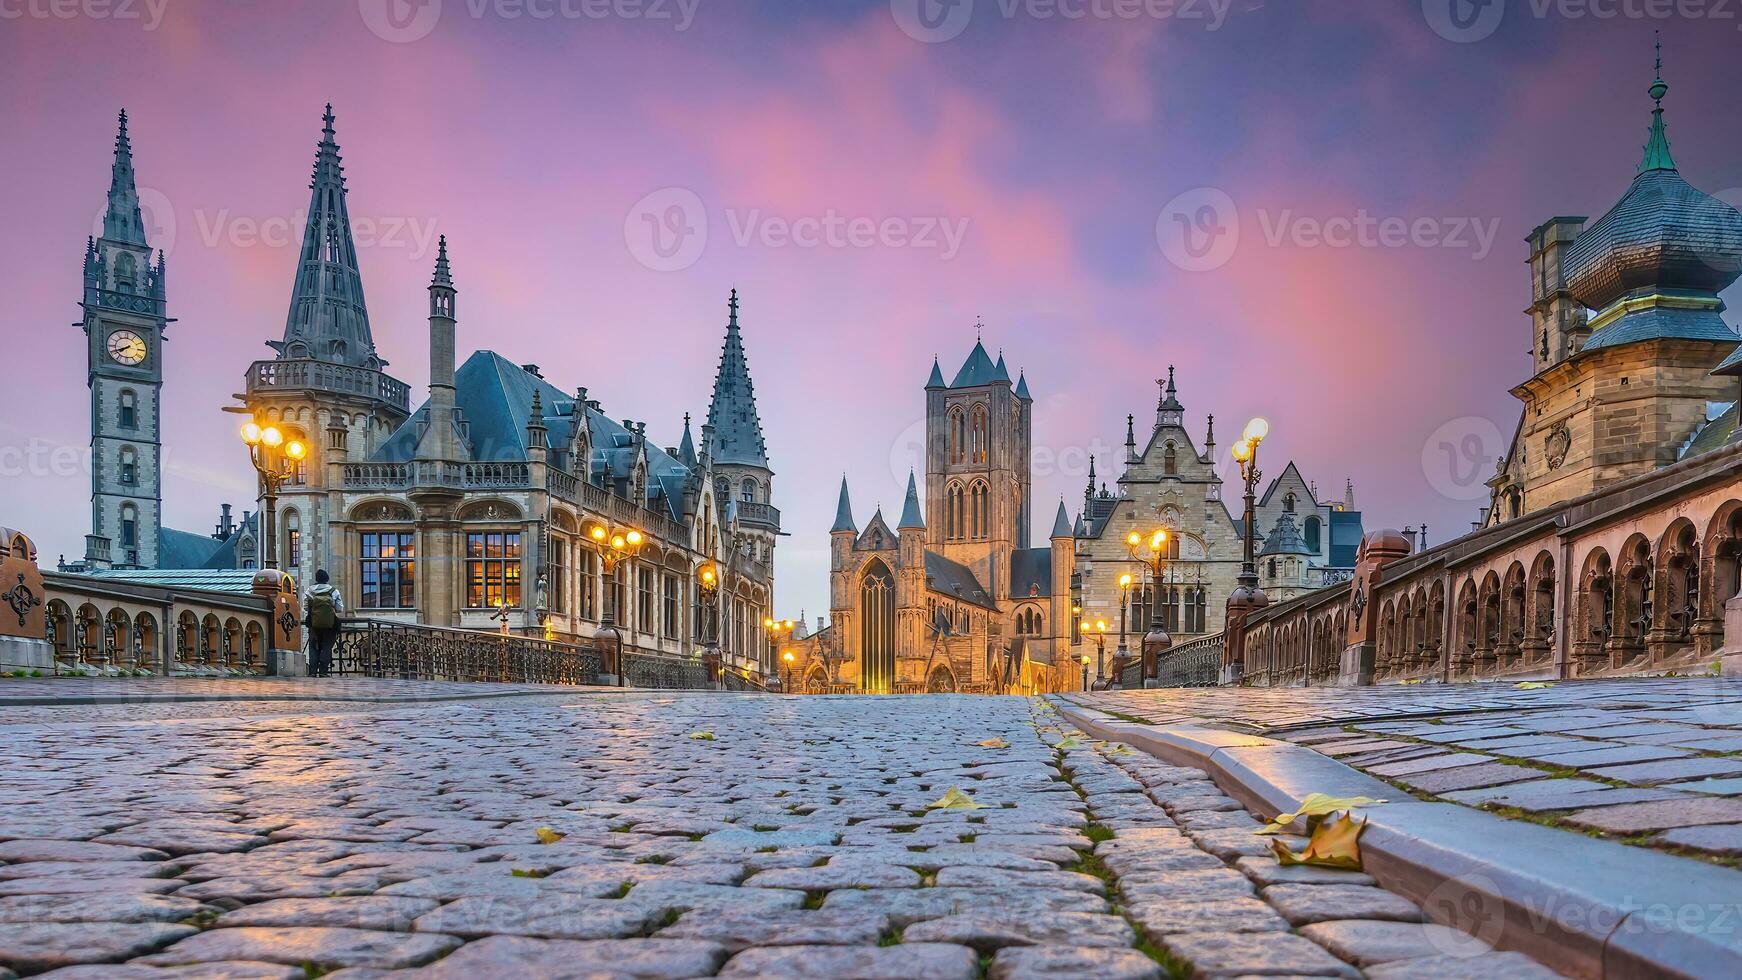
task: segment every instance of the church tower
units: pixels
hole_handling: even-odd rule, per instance
[[[970,568],[998,601],[1009,598],[1011,551],[1029,546],[1031,503],[1032,400],[1025,381],[1015,386],[1001,354],[995,363],[979,340],[948,386],[936,362],[926,386],[927,421],[926,510],[932,516],[926,531],[929,548]]]
[[[374,347],[347,207],[347,189],[331,104],[326,107],[310,185],[311,197],[282,341],[267,341],[277,357],[252,364],[246,380],[246,404],[257,420],[273,422],[302,440],[309,449],[308,459],[281,491],[277,523],[279,566],[302,581],[311,580],[314,569],[334,565],[339,543],[329,540],[328,490],[342,482],[344,462],[362,462],[409,417],[409,386],[383,372],[386,364]]]
[[[712,459],[717,501],[723,510],[731,505],[743,530],[749,532],[756,560],[770,563],[779,529],[779,512],[771,505],[773,473],[769,464],[739,322],[739,297],[733,288],[728,301],[729,316],[707,422],[704,451]]]
[[[120,114],[102,235],[87,241],[83,273],[82,326],[87,338],[92,460],[92,531],[87,537],[86,563],[92,567],[153,568],[158,564],[161,518],[161,395],[166,318],[165,265],[160,251],[154,264],[137,193],[126,112]]]

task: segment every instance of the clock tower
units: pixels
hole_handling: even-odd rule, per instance
[[[87,337],[91,432],[92,530],[87,536],[86,563],[89,567],[156,568],[162,519],[160,407],[165,329],[165,264],[160,251],[154,261],[136,190],[126,112],[120,114],[111,179],[101,237],[88,239],[84,258],[81,326]]]

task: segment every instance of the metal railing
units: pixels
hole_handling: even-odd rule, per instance
[[[1219,685],[1225,634],[1216,633],[1186,642],[1167,651],[1161,658],[1158,668],[1157,687],[1206,687]]]
[[[280,390],[311,390],[364,396],[389,404],[409,415],[409,386],[381,372],[359,367],[304,358],[256,361],[250,367],[247,377],[247,391],[249,395]]]
[[[771,504],[762,502],[740,502],[736,504],[738,516],[741,522],[767,527],[778,530],[780,526],[780,511]]]
[[[343,620],[333,656],[333,674],[385,678],[569,685],[603,685],[611,683],[612,650],[597,643],[570,644],[533,637],[371,620]],[[624,686],[697,690],[712,689],[705,664],[698,658],[676,657],[625,650],[621,655]]]

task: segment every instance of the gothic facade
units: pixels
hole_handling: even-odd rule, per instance
[[[352,613],[361,617],[455,628],[505,630],[560,639],[588,638],[607,620],[621,631],[625,649],[689,655],[716,640],[728,665],[761,672],[773,666],[761,625],[772,609],[773,556],[780,520],[733,291],[712,403],[698,443],[685,416],[680,441],[662,448],[644,422],[611,419],[587,387],[558,388],[539,367],[486,349],[458,358],[459,292],[443,239],[429,290],[430,392],[418,407],[374,343],[349,215],[345,177],[330,105],[316,149],[308,214],[282,336],[267,341],[274,355],[248,367],[244,406],[260,424],[273,423],[310,450],[278,496],[275,542],[259,541],[257,515],[222,521],[213,535],[187,535],[159,527],[158,413],[166,306],[162,257],[153,264],[133,185],[131,148],[123,119],[103,237],[87,244],[84,303],[92,369],[93,526],[86,566],[125,565],[135,576],[188,567],[250,568],[271,550],[299,583],[328,569]],[[595,536],[634,532],[642,547],[619,563],[605,561]]]
[[[847,481],[843,479],[831,540],[831,622],[796,647],[792,681],[806,692],[1040,692],[1067,689],[1077,671],[1065,661],[1070,631],[1071,526],[1061,503],[1046,546],[1030,547],[1032,500],[1032,399],[1025,378],[1012,379],[1001,355],[995,362],[978,342],[949,384],[935,361],[925,388],[926,418],[924,490],[911,474],[899,522],[892,529],[879,509],[860,530],[853,517]]]
[[[1096,483],[1093,462],[1081,517],[1075,526],[1075,602],[1087,627],[1072,636],[1072,655],[1110,670],[1119,648],[1135,656],[1157,612],[1164,630],[1178,643],[1223,630],[1227,596],[1235,587],[1243,556],[1243,526],[1224,501],[1212,416],[1206,420],[1201,448],[1188,429],[1173,369],[1160,382],[1153,426],[1146,439],[1139,441],[1133,414],[1127,417],[1124,467],[1114,489]],[[1342,499],[1325,499],[1292,461],[1262,491],[1255,508],[1257,562],[1262,584],[1273,597],[1288,597],[1346,579],[1355,564],[1355,553],[1363,532],[1352,485],[1346,482]],[[1157,583],[1145,551],[1134,557],[1127,540],[1134,532],[1147,543],[1157,529],[1167,531],[1162,578]],[[1091,625],[1108,623],[1105,637]]]

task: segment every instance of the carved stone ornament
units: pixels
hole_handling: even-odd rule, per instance
[[[1545,452],[1549,469],[1554,470],[1562,466],[1571,447],[1571,435],[1565,423],[1560,423],[1550,432],[1545,441]]]

